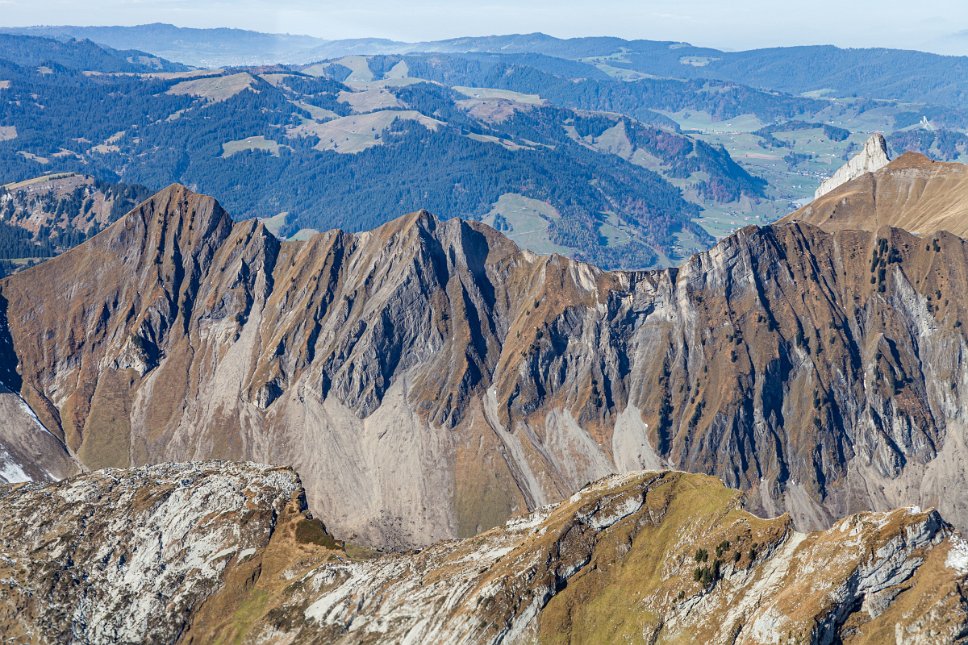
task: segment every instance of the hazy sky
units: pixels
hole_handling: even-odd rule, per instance
[[[21,0],[0,0],[0,25],[64,24],[93,25],[163,22],[200,27],[229,26],[256,30],[307,34],[327,38],[375,36],[404,40],[426,40],[458,36],[541,31],[557,36],[614,35],[623,37],[689,41],[695,44],[735,49],[780,45],[829,43],[845,46],[884,46],[968,54],[968,0],[598,0],[276,0]]]

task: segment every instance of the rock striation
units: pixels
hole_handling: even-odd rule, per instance
[[[247,642],[607,642],[626,641],[711,643],[848,642],[956,642],[968,633],[968,546],[934,511],[911,508],[849,516],[823,532],[798,533],[788,516],[764,520],[741,509],[740,495],[712,477],[675,472],[636,473],[603,479],[568,498],[469,539],[440,543],[421,551],[380,555],[338,544],[304,510],[298,480],[292,471],[253,465],[209,462],[96,472],[55,484],[0,488],[0,625],[7,636],[40,642]]]
[[[867,140],[862,151],[853,157],[843,166],[836,171],[833,176],[823,181],[815,193],[815,199],[819,199],[839,187],[865,174],[874,172],[886,166],[890,161],[887,143],[882,134],[876,133]]]
[[[5,321],[0,339],[2,379],[86,468],[219,458],[291,465],[302,473],[310,507],[338,537],[384,547],[409,547],[477,533],[516,515],[566,498],[586,484],[612,473],[667,467],[712,474],[746,493],[748,508],[770,516],[788,511],[799,530],[823,528],[847,513],[908,505],[935,506],[956,526],[968,526],[965,471],[968,370],[965,332],[968,242],[947,232],[922,237],[894,228],[828,231],[802,222],[745,228],[675,270],[611,273],[561,257],[529,254],[486,225],[416,213],[361,235],[331,230],[304,242],[279,242],[258,221],[233,222],[214,200],[173,185],[95,237],[57,258],[0,282]]]

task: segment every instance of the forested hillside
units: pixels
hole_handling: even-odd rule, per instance
[[[149,191],[141,186],[111,183],[80,175],[67,173],[51,175],[0,186],[0,275],[5,275],[58,254],[88,239],[119,218],[150,195]]]
[[[507,53],[487,52],[352,56],[306,65],[175,71],[179,66],[81,42],[5,35],[0,40],[0,181],[10,183],[48,173],[75,172],[156,189],[177,181],[216,196],[235,216],[268,218],[275,233],[286,238],[337,227],[351,231],[370,229],[404,212],[427,208],[441,216],[484,220],[534,252],[561,253],[609,267],[635,268],[671,265],[746,223],[767,223],[795,209],[875,131],[885,131],[896,153],[912,148],[949,160],[964,155],[968,115],[960,109],[857,98],[838,101],[760,90],[728,80],[656,78],[634,73],[635,51],[606,63],[594,53],[616,44],[610,39],[575,42],[536,37],[443,43],[442,50],[507,45]]]
[[[691,85],[637,90],[619,100],[605,98],[596,106],[580,97],[594,92],[578,89],[577,99],[556,88],[573,82],[549,72],[575,73],[575,64],[538,56],[534,65],[475,69],[456,59],[448,64],[465,70],[436,72],[420,58],[352,58],[321,65],[132,75],[83,71],[65,66],[32,67],[0,61],[4,113],[0,141],[0,176],[10,183],[48,172],[75,172],[156,188],[177,181],[217,195],[237,216],[273,218],[274,230],[283,236],[337,227],[355,231],[371,228],[405,212],[426,208],[444,217],[458,216],[489,221],[537,252],[560,252],[608,266],[642,267],[671,264],[715,239],[698,221],[709,206],[765,199],[766,183],[737,164],[725,149],[680,133],[676,124],[653,110],[631,110],[637,104],[703,106],[711,94],[723,94],[724,110],[762,109],[773,114],[796,109],[797,101],[750,91],[728,94]],[[518,82],[485,84],[502,69]],[[508,85],[526,90],[528,82],[549,96],[507,89]],[[599,78],[603,88],[622,84]]]
[[[23,66],[48,66],[53,65],[78,70],[94,70],[102,72],[166,72],[183,71],[189,69],[185,65],[170,62],[152,54],[133,49],[120,51],[100,46],[89,40],[73,40],[62,41],[51,38],[16,36],[0,33],[0,59]]]

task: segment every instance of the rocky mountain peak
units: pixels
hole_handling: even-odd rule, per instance
[[[863,149],[843,166],[831,177],[824,181],[814,194],[816,200],[842,185],[866,173],[874,172],[887,165],[890,161],[887,143],[883,135],[875,132],[866,142]]]

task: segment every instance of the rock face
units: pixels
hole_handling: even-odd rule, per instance
[[[301,486],[292,470],[243,464],[208,463],[195,465],[160,465],[132,471],[107,470],[56,483],[0,487],[0,599],[0,629],[8,639],[29,642],[78,642],[95,643],[174,642],[207,597],[221,588],[225,572],[264,548],[279,525],[301,514]]]
[[[362,235],[332,231],[303,242],[278,242],[258,221],[233,222],[214,201],[177,186],[165,190],[96,237],[57,258],[0,282],[4,382],[30,405],[41,422],[90,468],[220,458],[292,465],[303,474],[310,506],[339,537],[384,546],[412,546],[474,533],[559,499],[610,473],[665,467],[713,474],[746,493],[750,508],[772,515],[788,510],[799,529],[824,527],[848,512],[913,504],[938,507],[956,526],[968,526],[965,472],[968,371],[965,333],[968,242],[946,232],[923,239],[897,229],[829,232],[802,222],[742,230],[675,270],[608,273],[561,257],[530,255],[487,226],[416,213]]]
[[[865,144],[863,150],[852,158],[833,175],[822,183],[815,193],[815,199],[819,199],[839,187],[865,174],[874,172],[884,167],[890,162],[887,143],[883,135],[878,133],[871,136]]]
[[[558,503],[467,540],[441,543],[422,551],[363,558],[339,544],[303,512],[297,478],[291,471],[244,464],[208,463],[105,471],[50,485],[0,488],[0,625],[7,636],[40,642],[470,642],[694,642],[698,643],[859,642],[954,642],[968,634],[968,546],[936,513],[912,508],[847,517],[825,532],[800,534],[787,516],[766,520],[741,510],[739,495],[711,477],[672,472],[640,473],[607,478]]]
[[[874,231],[884,226],[891,226],[922,234],[947,231],[963,237],[968,236],[968,168],[963,164],[934,162],[917,153],[906,153],[880,170],[865,175],[832,191],[823,197],[786,217],[783,221],[801,221],[819,226],[829,231],[852,229]]]

